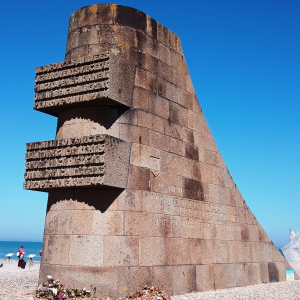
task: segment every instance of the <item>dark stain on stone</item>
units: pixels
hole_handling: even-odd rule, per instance
[[[185,198],[197,200],[203,200],[203,190],[201,182],[193,179],[187,178],[183,178],[183,197]]]
[[[136,168],[132,168],[129,175],[130,178],[129,185],[131,184],[132,185],[137,189],[148,191],[150,191],[150,184],[149,186],[150,178],[150,169],[143,168],[139,167],[134,167]]]
[[[146,14],[140,11],[130,7],[125,6],[117,5],[116,10],[117,8],[117,13],[115,19],[116,24],[123,26],[128,26],[144,32],[146,32],[146,24],[147,26],[146,18]]]
[[[110,5],[104,6],[106,5],[98,5],[98,8],[96,12],[97,20],[100,20],[102,25],[104,23],[108,23],[112,22],[113,24],[113,19],[114,17],[112,12],[111,11],[111,7]],[[94,12],[93,13],[94,15]]]
[[[163,39],[162,43],[163,41],[163,45],[164,43],[167,47],[171,46],[169,44],[169,30],[165,27],[161,25],[160,30],[163,31],[162,35]]]
[[[148,35],[138,31],[136,32],[137,44],[137,48],[143,51],[145,51],[156,54],[158,53],[158,42]]]
[[[197,161],[199,161],[199,156],[198,147],[195,146],[190,144],[186,144],[185,147],[185,156],[188,158],[193,159]]]
[[[197,266],[193,265],[188,269],[187,276],[188,290],[191,291],[196,291],[197,287],[196,276],[196,267]]]
[[[245,227],[242,227],[241,234],[241,240],[244,241],[249,241],[249,228],[247,226],[243,226]]]
[[[187,130],[187,140],[190,144],[194,144],[194,135],[192,130]]]
[[[138,31],[136,32],[137,42],[137,48],[141,50],[146,49],[147,47],[147,39],[146,35]]]
[[[171,101],[169,104],[169,120],[172,122],[179,124],[180,122],[179,111],[179,107],[173,103]]]
[[[275,263],[273,262],[269,262],[268,265],[269,281],[270,283],[275,282],[279,282],[279,272],[277,268]]]
[[[151,17],[151,29],[152,33],[151,34],[154,39],[157,39],[157,22],[153,19]]]

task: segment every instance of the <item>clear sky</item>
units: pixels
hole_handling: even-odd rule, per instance
[[[213,135],[230,172],[248,205],[276,246],[281,247],[288,242],[290,227],[295,231],[300,230],[300,186],[299,181],[300,159],[299,115],[300,109],[300,0],[254,0],[250,1],[230,0],[143,1],[127,0],[116,3],[140,9],[180,36],[189,71],[201,106]],[[55,138],[56,118],[33,110],[34,67],[63,61],[65,49],[69,18],[72,12],[81,7],[96,3],[92,1],[80,0],[23,1],[17,0],[10,3],[5,0],[1,5],[0,32],[1,48],[1,82],[0,95],[1,103],[0,116],[1,128],[0,219],[0,240],[42,241],[47,199],[47,193],[23,191],[25,143]]]

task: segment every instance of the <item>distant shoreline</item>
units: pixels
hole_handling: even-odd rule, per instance
[[[13,255],[10,259],[18,259],[16,255],[21,245],[25,246],[24,247],[25,255],[25,260],[30,259],[26,257],[31,254],[35,254],[35,257],[33,257],[33,261],[40,261],[40,258],[41,259],[39,254],[42,249],[43,243],[41,242],[34,242],[14,241],[0,241],[0,259],[7,259],[6,255],[9,253],[13,253]]]

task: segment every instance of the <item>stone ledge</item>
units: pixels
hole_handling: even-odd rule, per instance
[[[77,139],[70,139],[51,141],[46,141],[38,143],[31,143],[27,144],[28,151],[25,156],[27,161],[25,166],[26,170],[25,177],[24,189],[42,191],[48,191],[55,188],[90,187],[97,187],[108,186],[120,188],[126,188],[129,167],[130,143],[126,142],[114,137],[106,135],[97,135],[95,136],[84,137]],[[84,165],[88,161],[88,166]]]

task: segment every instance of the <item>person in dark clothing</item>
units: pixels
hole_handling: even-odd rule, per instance
[[[18,249],[19,256],[18,267],[22,267],[21,266],[23,262],[25,253],[23,245],[22,247],[21,245],[19,251]]]

